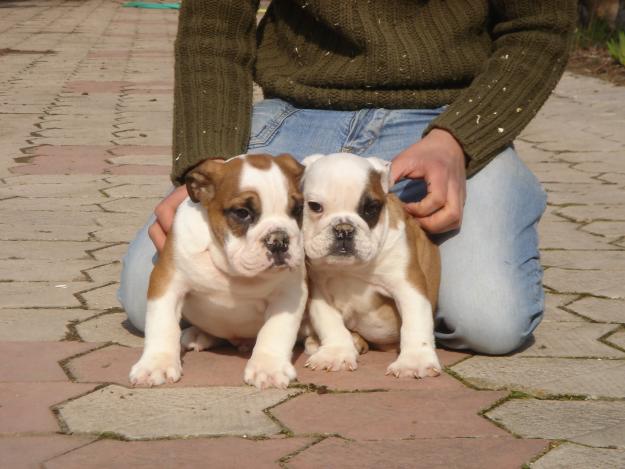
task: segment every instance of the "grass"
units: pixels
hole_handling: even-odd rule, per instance
[[[622,65],[625,66],[625,32],[620,31],[617,38],[612,39],[607,42],[607,47],[610,54],[614,59]]]

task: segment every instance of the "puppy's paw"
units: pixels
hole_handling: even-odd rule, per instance
[[[145,385],[152,386],[177,382],[181,377],[182,373],[182,369],[179,357],[174,355],[161,353],[144,356],[133,366],[130,372],[129,378],[131,385]]]
[[[349,346],[328,346],[326,345],[319,348],[314,354],[310,356],[305,365],[312,370],[340,371],[345,370],[353,371],[357,369],[357,361],[359,353],[353,345]]]
[[[260,389],[264,389],[272,387],[283,389],[287,388],[291,380],[296,379],[296,373],[295,369],[291,363],[283,358],[278,356],[263,353],[253,354],[247,364],[244,373],[244,382]]]
[[[417,378],[434,377],[440,375],[441,367],[437,356],[435,350],[431,348],[424,347],[416,351],[402,352],[394,363],[388,366],[386,373],[388,375],[392,375],[398,378]]]
[[[193,326],[184,329],[181,334],[181,347],[185,350],[194,351],[198,352],[216,346],[219,340],[213,336],[205,333],[199,329]]]

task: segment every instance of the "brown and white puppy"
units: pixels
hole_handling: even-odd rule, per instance
[[[205,161],[188,174],[186,184],[190,196],[178,208],[167,241],[151,275],[148,296],[144,352],[130,372],[130,383],[154,385],[178,381],[181,375],[180,347],[197,350],[209,348],[222,339],[236,343],[257,339],[244,373],[244,381],[260,388],[271,387],[285,388],[297,375],[290,359],[307,300],[307,290],[301,232],[302,197],[298,186],[304,168],[288,154],[274,158],[266,155],[243,155],[222,163]],[[179,325],[181,315],[194,326],[181,333]]]
[[[358,347],[357,334],[370,343],[381,348],[400,345],[399,357],[387,368],[387,373],[399,377],[416,377],[437,376],[441,369],[435,350],[433,330],[433,311],[436,305],[440,276],[440,261],[438,249],[410,216],[406,214],[399,199],[388,192],[390,183],[390,163],[377,158],[365,158],[350,154],[340,153],[329,155],[313,155],[303,160],[306,167],[303,188],[305,202],[303,226],[305,252],[307,257],[310,293],[309,312],[312,328],[320,343],[313,339],[307,339],[307,352],[312,353],[307,363],[308,368],[334,371],[357,368]]]

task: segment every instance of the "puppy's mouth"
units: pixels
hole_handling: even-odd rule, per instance
[[[288,252],[279,252],[277,253],[267,252],[267,257],[270,262],[269,269],[278,269],[276,270],[284,269],[289,267],[288,261],[291,257]]]

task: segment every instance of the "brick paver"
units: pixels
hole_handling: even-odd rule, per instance
[[[512,357],[473,357],[452,352],[440,352],[448,372],[435,380],[396,380],[383,375],[393,353],[372,352],[362,357],[361,367],[354,373],[319,373],[304,369],[301,351],[294,354],[300,382],[287,392],[260,393],[241,384],[245,358],[231,349],[185,354],[182,382],[156,389],[128,389],[127,372],[140,353],[140,339],[127,324],[115,298],[122,256],[130,239],[168,188],[172,122],[173,45],[177,24],[176,10],[138,10],[107,0],[27,0],[2,4],[0,22],[0,295],[0,454],[9,467],[171,467],[173,463],[193,467],[513,467],[538,459],[535,468],[625,466],[624,416],[625,384],[625,158],[625,90],[594,79],[566,74],[546,106],[516,142],[518,152],[540,179],[549,195],[549,205],[539,227],[547,293],[545,319],[531,344]],[[204,434],[195,439],[128,442],[105,439],[115,434],[130,439]],[[249,434],[269,437],[257,440],[243,437]]]

